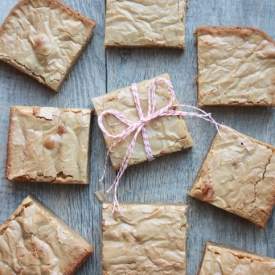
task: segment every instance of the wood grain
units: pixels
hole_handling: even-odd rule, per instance
[[[161,49],[104,49],[105,5],[104,0],[64,0],[65,3],[97,22],[94,38],[80,58],[60,92],[57,94],[5,63],[0,62],[0,145],[2,149],[0,156],[0,224],[2,224],[27,194],[32,193],[96,247],[93,256],[78,270],[77,275],[101,275],[101,205],[92,193],[102,188],[107,189],[114,179],[115,173],[109,164],[104,185],[99,183],[104,161],[106,150],[102,135],[94,117],[91,138],[91,181],[89,186],[55,185],[28,183],[14,183],[5,180],[6,150],[10,105],[34,105],[43,106],[87,108],[91,107],[91,98],[167,72],[170,75],[180,102],[195,105],[197,101],[197,90],[195,79],[197,71],[195,39],[192,34],[198,25],[251,26],[262,29],[275,39],[274,17],[275,13],[275,0],[190,0],[187,13],[186,48],[184,52],[175,50]],[[249,222],[212,206],[189,197],[186,191],[191,187],[215,134],[214,127],[201,120],[187,118],[187,123],[195,143],[193,149],[161,157],[154,161],[130,167],[122,177],[119,192],[119,200],[129,202],[172,202],[185,201],[189,206],[187,217],[189,225],[187,236],[187,275],[193,275],[197,273],[205,243],[209,239],[275,258],[275,217],[273,212],[265,229],[259,229]],[[275,108],[207,108],[216,120],[262,141],[275,145]],[[0,21],[1,23],[18,0],[1,1]]]

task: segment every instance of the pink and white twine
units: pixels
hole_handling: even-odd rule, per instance
[[[140,119],[135,123],[128,120],[124,115],[117,111],[113,110],[106,110],[102,112],[98,118],[98,124],[104,134],[109,137],[116,140],[110,147],[107,152],[103,174],[100,181],[103,181],[106,171],[107,163],[110,152],[114,147],[132,133],[135,132],[134,136],[128,148],[116,177],[113,183],[107,191],[108,194],[114,187],[114,205],[113,212],[120,209],[117,197],[117,192],[120,180],[128,165],[135,146],[136,141],[139,133],[142,133],[143,140],[147,159],[150,161],[154,159],[149,140],[147,131],[145,127],[150,121],[159,117],[174,116],[183,116],[198,117],[214,124],[220,135],[219,127],[227,128],[230,132],[234,133],[243,144],[248,149],[243,140],[237,133],[226,126],[218,123],[212,118],[211,113],[207,113],[199,108],[193,106],[174,104],[175,98],[174,88],[171,82],[164,78],[156,78],[150,85],[148,92],[148,112],[145,118],[140,104],[138,88],[136,83],[131,85],[134,99],[138,115]],[[125,124],[129,126],[119,134],[115,135],[109,133],[105,128],[102,122],[105,115],[113,115]],[[155,111],[156,105],[156,90],[157,86],[160,82],[164,82],[168,87],[170,95],[170,100],[168,105],[159,110]],[[187,112],[174,110],[174,108],[179,106],[189,108],[199,112]]]

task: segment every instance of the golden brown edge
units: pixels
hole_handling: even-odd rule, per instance
[[[205,163],[205,162],[214,146],[216,140],[220,137],[218,131],[212,141],[211,145],[204,159],[196,177],[191,188],[188,191],[188,195],[201,201],[205,201],[199,198],[192,195],[191,192],[195,184],[201,176],[201,174],[204,170],[203,167]],[[264,228],[270,216],[272,211],[275,204],[275,196],[273,202],[271,205],[265,213],[266,213],[265,218],[261,219],[262,222],[258,222],[258,223],[253,220],[243,217],[231,212],[231,211],[226,210],[211,204],[213,206],[228,212],[229,213],[236,215],[253,223],[260,228]],[[231,128],[227,126],[225,127],[227,127],[241,136],[244,136],[249,139],[253,142],[261,145],[266,147],[272,151],[275,156],[275,148],[271,145],[258,140],[252,137],[246,135]]]
[[[144,205],[161,206],[181,206],[186,208],[186,212],[188,208],[188,205],[185,203],[161,203],[159,202],[155,203],[137,202],[120,202],[120,206],[126,205],[124,206],[139,205]],[[103,212],[105,208],[110,206],[114,204],[113,202],[105,201],[102,205],[102,212]]]
[[[228,33],[232,32],[241,34],[239,32],[248,30],[256,33],[275,45],[275,40],[270,36],[268,34],[257,28],[246,26],[224,27],[226,26],[198,26],[194,33],[195,38],[196,36],[197,48],[197,75],[196,79],[197,85],[197,96],[198,100],[197,105],[200,109],[201,108],[208,106],[245,106],[249,107],[254,106],[270,106],[274,107],[275,103],[273,104],[268,104],[268,105],[263,103],[257,104],[253,103],[253,104],[243,103],[217,104],[203,104],[200,99],[199,94],[199,87],[198,82],[199,74],[198,53],[198,37],[201,35],[207,34],[216,35],[220,33],[218,32],[224,32]],[[244,32],[242,36],[246,36],[245,32]]]
[[[234,32],[232,33],[237,32],[240,34],[240,31],[245,31],[242,33],[244,37],[245,36],[248,34],[244,32],[246,31],[244,30],[248,30],[256,33],[260,35],[267,40],[275,45],[275,40],[270,36],[266,33],[264,32],[260,29],[252,27],[246,26],[236,26],[232,27],[220,26],[198,26],[194,33],[197,37],[201,35],[207,34],[216,35],[220,33],[218,32],[228,32],[226,33]]]
[[[137,49],[141,48],[154,49],[164,48],[168,49],[172,49],[180,51],[185,50],[185,45],[176,47],[177,46],[172,47],[174,46],[157,45],[139,45],[141,46],[133,45],[126,45],[118,43],[115,43],[115,45],[109,45],[104,43],[104,47],[107,48],[113,48],[130,49]]]
[[[10,62],[6,57],[2,58],[3,61],[5,61],[17,69],[24,73],[29,75],[35,79],[39,82],[45,85],[49,88],[56,92],[60,91],[62,85],[67,78],[74,66],[82,52],[86,49],[88,43],[91,39],[93,35],[93,31],[96,26],[96,25],[95,21],[88,18],[82,14],[78,12],[69,6],[65,4],[59,0],[45,0],[43,1],[48,1],[49,5],[54,4],[54,5],[58,5],[65,10],[70,14],[75,17],[76,17],[81,21],[87,25],[89,25],[91,29],[90,33],[82,47],[75,57],[75,58],[71,64],[70,62],[70,66],[67,70],[67,72],[62,79],[56,89],[46,84],[41,77],[27,71],[23,69],[19,66],[15,66],[14,62]],[[8,15],[0,28],[0,33],[4,30],[5,26],[9,21],[11,16],[21,7],[30,2],[32,1],[30,0],[22,0],[17,4],[15,5]],[[1,56],[0,59],[1,61]]]
[[[89,168],[90,161],[90,157],[89,159],[91,148],[91,130],[92,118],[94,114],[94,110],[93,109],[85,108],[82,109],[78,108],[58,108],[56,109],[63,110],[78,111],[85,110],[89,110],[90,112],[89,136],[88,141],[89,142],[88,146],[88,150],[87,173],[87,177],[85,182],[83,181],[74,181],[76,180],[70,181],[60,181],[60,177],[59,180],[49,181],[39,181],[30,179],[27,175],[23,175],[19,177],[11,178],[8,177],[11,172],[12,161],[11,156],[11,149],[12,145],[11,138],[13,130],[13,126],[12,119],[14,115],[15,110],[19,107],[25,107],[36,108],[34,107],[42,108],[38,106],[11,106],[10,109],[9,130],[8,134],[7,153],[6,167],[6,171],[5,175],[6,179],[16,181],[42,182],[49,184],[80,184],[87,185],[89,184],[90,174],[90,166]]]
[[[227,245],[221,244],[214,242],[211,241],[213,240],[209,240],[206,242],[205,249],[204,255],[209,246],[219,247],[217,248],[227,249],[232,251],[232,254],[236,256],[235,253],[237,254],[241,253],[239,254],[246,254],[241,256],[248,257],[252,257],[250,258],[258,257],[257,261],[258,260],[263,260],[275,262],[275,259],[262,255],[255,253],[252,252],[244,249],[242,249],[235,247]]]
[[[214,146],[216,139],[220,138],[219,137],[219,133],[217,132],[213,139],[211,144],[205,157],[204,158],[204,159],[201,166],[193,183],[191,188],[188,191],[188,195],[192,197],[200,200],[202,201],[204,200],[199,199],[199,198],[192,195],[191,192],[192,191],[195,184],[201,176],[201,175],[203,171],[203,167],[205,163],[206,160],[210,154],[210,153]]]
[[[198,271],[197,275],[200,275],[200,273],[204,260],[208,245],[211,240],[208,240],[205,245],[204,251],[202,255]]]
[[[248,107],[246,108],[258,106],[259,107],[275,107],[275,103],[269,104],[268,105],[263,103],[241,103],[219,104],[204,104],[198,101],[197,107],[198,106],[199,108],[210,107],[237,107]]]
[[[88,144],[87,161],[87,176],[85,184],[88,185],[90,182],[91,171],[90,167],[92,148],[92,122],[94,114],[94,110],[92,109],[91,108],[90,117],[89,129],[88,136]]]
[[[92,28],[92,31],[96,26],[96,25],[95,21],[88,18],[79,12],[78,12],[69,6],[59,0],[43,0],[46,1],[50,4],[49,5],[53,3],[53,4],[61,6],[62,8],[72,15],[79,18],[82,22],[88,25]],[[17,9],[32,1],[30,0],[22,0],[16,4],[12,9],[4,21],[1,27],[0,28],[0,32],[2,32],[5,26],[9,21],[11,15],[12,17],[13,13],[15,13]]]
[[[102,251],[101,249],[102,261],[101,263],[102,267],[102,271],[104,275],[106,272],[106,275],[109,274],[105,271],[104,264],[104,255],[103,251],[104,243],[104,239],[105,225],[105,221],[103,213],[105,209],[106,206],[104,205],[109,203],[108,202],[104,202],[102,205]]]
[[[275,197],[274,195],[273,201],[270,205],[266,211],[264,211],[265,214],[261,220],[257,223],[256,223],[251,220],[248,221],[250,221],[257,225],[260,229],[264,228],[270,216],[275,204]],[[258,140],[252,137],[244,135],[248,138],[254,142],[260,145],[264,146],[272,151],[273,155],[275,155],[275,147],[269,144]],[[245,134],[239,133],[243,135]]]
[[[11,171],[12,162],[11,157],[11,138],[13,130],[13,126],[12,119],[14,115],[15,106],[10,106],[10,111],[9,128],[8,135],[7,152],[6,167],[6,171],[5,175],[6,179],[11,180],[13,180],[9,178],[9,175]]]
[[[203,103],[202,105],[201,102],[199,95],[199,89],[198,80],[200,75],[199,71],[199,67],[198,50],[198,38],[197,31],[199,27],[198,27],[193,34],[194,35],[196,39],[195,41],[197,48],[196,60],[197,64],[197,77],[196,75],[195,80],[197,87],[197,105],[200,109],[201,108],[203,107]]]
[[[91,255],[94,249],[92,249],[92,251],[86,251],[88,252],[84,255],[82,255],[76,259],[74,263],[69,265],[63,274],[64,275],[71,275],[75,274],[75,273],[83,264],[88,258]]]

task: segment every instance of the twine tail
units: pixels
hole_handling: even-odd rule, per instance
[[[142,124],[137,130],[129,146],[122,163],[120,167],[120,169],[113,183],[109,189],[107,190],[108,194],[114,187],[114,203],[113,214],[116,210],[116,205],[120,213],[120,209],[119,204],[117,198],[117,192],[120,180],[125,171],[128,166],[131,156],[133,152],[137,137],[141,130],[143,126]]]

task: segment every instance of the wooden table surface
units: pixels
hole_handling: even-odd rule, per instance
[[[97,22],[94,38],[82,55],[58,94],[10,66],[2,62],[0,64],[0,124],[0,142],[1,146],[0,163],[1,174],[0,191],[0,225],[4,222],[28,194],[32,193],[91,243],[95,246],[94,253],[78,271],[76,275],[97,275],[102,273],[101,264],[101,205],[92,193],[98,190],[106,189],[115,177],[115,173],[109,164],[104,185],[98,182],[103,168],[106,148],[95,116],[93,120],[91,135],[91,146],[92,150],[90,159],[91,177],[90,186],[35,183],[13,183],[5,179],[7,137],[9,125],[9,105],[19,105],[88,108],[92,107],[91,98],[167,72],[170,74],[179,102],[196,106],[197,98],[197,88],[195,80],[197,69],[195,40],[193,33],[198,25],[243,26],[251,26],[259,28],[275,38],[275,0],[190,0],[187,12],[186,41],[186,51],[166,49],[105,49],[103,45],[105,22],[105,0],[66,0],[65,3]],[[259,229],[251,223],[208,204],[189,197],[186,191],[191,187],[216,132],[214,126],[195,118],[186,118],[187,123],[195,143],[192,149],[160,157],[153,162],[136,165],[127,169],[121,181],[119,192],[119,201],[134,202],[149,202],[176,203],[182,200],[190,206],[187,215],[189,226],[187,237],[187,275],[197,274],[205,244],[208,239],[275,258],[275,213],[272,214],[265,229]],[[275,145],[275,109],[262,107],[238,108],[207,108],[216,120],[262,141]],[[1,0],[0,21],[2,23],[18,0]]]

